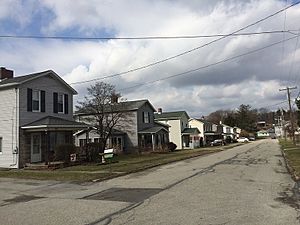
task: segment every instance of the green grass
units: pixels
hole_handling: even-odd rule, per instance
[[[300,176],[300,146],[294,145],[291,140],[286,140],[283,139],[279,140],[281,147],[285,154],[287,159],[288,159],[290,165],[295,171],[297,176]]]
[[[167,153],[162,153],[134,154],[115,156],[114,163],[103,165],[92,163],[82,165],[72,166],[60,169],[49,171],[51,170],[38,170],[40,171],[32,170],[12,170],[0,171],[0,177],[19,178],[28,179],[51,180],[65,181],[84,182],[95,180],[103,180],[129,173],[139,171],[161,165],[182,160],[218,152],[241,144],[231,144],[231,145],[189,150],[183,150]]]

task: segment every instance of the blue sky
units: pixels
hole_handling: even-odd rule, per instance
[[[71,36],[82,37],[109,36],[189,35],[229,33],[277,11],[286,6],[286,1],[276,0],[231,1],[214,0],[192,1],[177,0],[173,1],[161,0],[103,0],[100,5],[98,0],[85,1],[81,0],[74,1],[70,0],[59,1],[45,0],[2,0],[0,7],[0,34],[5,35]],[[287,85],[298,85],[300,73],[300,59],[299,42],[296,38],[290,41],[247,56],[183,76],[158,82],[148,85],[122,91],[123,96],[129,100],[145,98],[149,99],[155,107],[161,107],[165,110],[187,110],[190,115],[198,117],[218,109],[233,109],[244,103],[257,107],[269,106],[285,100],[285,96],[277,89]],[[177,54],[204,44],[213,39],[124,41],[112,40],[108,41],[15,39],[0,38],[1,65],[15,71],[16,76],[49,69],[54,70],[70,83],[97,78],[142,66]],[[119,90],[138,84],[160,79],[195,68],[215,63],[220,60],[244,53],[293,36],[289,34],[275,34],[227,38],[205,48],[147,69],[103,81],[115,84]],[[285,29],[299,30],[300,6],[295,6],[288,11],[250,28],[245,32],[254,32],[276,30],[283,30],[285,20]],[[74,85],[79,93],[77,99],[83,98],[87,86],[94,83]]]

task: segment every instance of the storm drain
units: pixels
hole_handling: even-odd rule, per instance
[[[100,200],[115,201],[128,202],[137,203],[149,198],[154,195],[157,194],[163,190],[164,189],[154,188],[111,188],[95,194],[84,197],[83,199],[94,200]]]
[[[10,199],[3,200],[6,202],[11,203],[16,203],[27,202],[38,199],[44,198],[45,197],[41,197],[29,195],[21,195],[14,198]]]

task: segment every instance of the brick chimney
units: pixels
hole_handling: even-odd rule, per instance
[[[120,94],[112,93],[111,98],[111,103],[118,103],[118,100],[120,96]]]
[[[2,67],[0,67],[0,81],[5,80],[3,79],[8,79],[13,78],[13,71],[11,70],[7,70],[6,68]]]
[[[162,112],[162,108],[158,108],[157,112],[158,110],[158,114],[161,114]]]

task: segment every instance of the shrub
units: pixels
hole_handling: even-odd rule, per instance
[[[56,147],[54,151],[55,157],[54,156],[55,160],[57,160],[67,162],[67,163],[70,162],[70,154],[74,154],[76,151],[76,147],[72,144],[63,144],[56,146]]]
[[[176,144],[172,142],[169,142],[165,145],[167,145],[167,149],[172,152],[175,151],[175,150],[177,146]]]
[[[86,147],[86,160],[89,162],[96,162],[100,160],[100,158],[99,153],[103,153],[104,151],[104,147],[103,149],[102,143],[88,143]]]

